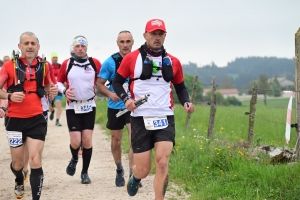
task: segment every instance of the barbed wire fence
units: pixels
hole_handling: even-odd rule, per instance
[[[249,146],[253,141],[255,120],[258,119],[268,121],[268,122],[280,125],[286,125],[286,122],[278,121],[269,118],[261,117],[256,115],[256,107],[258,96],[258,94],[265,93],[269,91],[272,92],[294,92],[295,96],[296,106],[296,123],[290,123],[291,128],[296,128],[296,135],[297,135],[295,147],[296,156],[296,160],[300,160],[300,126],[297,125],[300,124],[300,90],[299,92],[300,86],[300,59],[299,61],[300,55],[300,27],[295,35],[295,90],[279,89],[259,88],[259,82],[255,80],[253,88],[247,87],[226,87],[226,89],[235,89],[247,91],[252,91],[250,102],[250,107],[248,112],[247,110],[244,114],[249,116],[248,131],[248,138],[247,142]],[[210,108],[209,124],[208,125],[207,138],[210,139],[213,137],[214,131],[214,124],[216,115],[217,105],[217,98],[216,96],[217,88],[223,88],[216,84],[216,78],[212,77],[212,84],[205,83],[201,83],[202,86],[211,86],[211,96],[210,100],[207,104]],[[193,89],[192,93],[195,94],[196,90],[195,85],[197,85],[198,78],[195,77],[193,85]],[[186,127],[188,127],[188,122],[190,119],[190,115],[188,115],[187,120]],[[192,101],[194,103],[198,103],[193,96]],[[229,110],[231,109],[229,106]]]

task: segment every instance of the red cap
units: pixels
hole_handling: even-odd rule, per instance
[[[149,21],[148,21],[145,28],[145,32],[152,32],[156,30],[161,30],[165,32],[166,32],[166,29],[164,21],[159,19],[153,19]]]

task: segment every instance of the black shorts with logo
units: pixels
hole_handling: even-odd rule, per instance
[[[23,118],[5,117],[6,129],[8,131],[15,131],[22,132],[22,136],[23,142],[24,143],[26,139],[26,137],[31,137],[29,138],[45,141],[45,139],[47,128],[47,122],[44,117],[42,113],[38,115],[33,117],[27,118]]]
[[[123,129],[126,124],[130,123],[130,112],[128,112],[124,114],[117,118],[116,115],[119,111],[119,109],[116,109],[108,108],[107,113],[108,123],[107,121],[106,127],[110,130],[119,130]]]
[[[88,129],[89,130],[93,130],[94,128],[96,112],[96,107],[93,107],[93,109],[91,112],[85,113],[81,113],[79,114],[75,113],[74,109],[70,109],[66,110],[66,115],[69,132],[76,131],[80,131]]]
[[[157,142],[164,141],[171,141],[175,146],[175,122],[173,114],[172,116],[167,116],[168,122],[168,127],[164,128],[165,129],[153,130],[147,130],[145,127],[143,117],[132,117],[131,115],[131,140],[132,148],[134,153],[139,153],[148,151],[154,148],[154,144]]]

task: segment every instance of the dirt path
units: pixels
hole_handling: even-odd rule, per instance
[[[131,197],[127,194],[126,187],[119,188],[114,185],[115,171],[115,165],[110,150],[110,143],[109,139],[99,125],[95,126],[93,141],[93,154],[89,170],[89,174],[92,181],[91,185],[81,185],[80,173],[82,165],[82,160],[80,155],[76,173],[73,177],[66,174],[66,167],[71,157],[69,146],[69,134],[66,124],[65,112],[63,112],[61,122],[64,126],[60,127],[56,127],[54,121],[49,121],[48,128],[48,133],[43,154],[43,167],[45,179],[44,180],[42,195],[41,200],[97,200],[130,200],[138,199],[149,200],[154,200],[153,183],[153,174],[142,181],[143,186],[135,197]],[[16,199],[13,193],[14,181],[14,177],[9,167],[11,160],[3,123],[3,119],[0,119],[0,150],[1,154],[0,159],[0,200],[5,200]],[[167,191],[166,199],[187,199],[185,198],[176,196],[174,185],[170,187],[173,192]],[[25,197],[22,199],[31,200],[31,193],[30,184],[25,185]],[[122,160],[125,171],[126,182],[128,175],[128,160],[124,154]]]

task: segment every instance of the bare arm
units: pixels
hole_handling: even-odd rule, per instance
[[[103,95],[110,98],[115,102],[119,101],[120,99],[117,95],[116,93],[110,91],[105,85],[105,84],[107,80],[106,80],[102,78],[98,78],[97,81],[97,90]]]

